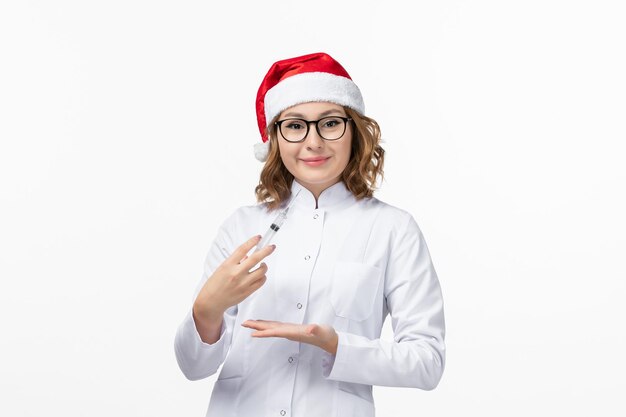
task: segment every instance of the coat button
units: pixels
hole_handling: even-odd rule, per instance
[[[300,309],[302,308],[302,304],[301,303],[297,303],[297,308]]]
[[[294,359],[293,357],[289,357],[288,360],[289,363],[292,363]]]
[[[309,254],[308,256],[307,254],[304,258],[305,260],[309,260],[310,258]]]
[[[319,216],[320,215],[316,214],[313,216],[313,219],[317,219]]]
[[[286,411],[285,410],[281,410],[280,413],[281,416],[285,416],[286,415]]]

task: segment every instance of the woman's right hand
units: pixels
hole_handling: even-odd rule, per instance
[[[269,245],[255,252],[249,256],[245,255],[261,240],[260,235],[251,238],[236,249],[214,272],[204,284],[194,302],[193,309],[194,318],[206,325],[210,323],[221,324],[222,316],[228,308],[241,302],[264,284],[266,280],[267,264],[261,263],[257,269],[251,270],[254,266],[274,251],[276,245]]]

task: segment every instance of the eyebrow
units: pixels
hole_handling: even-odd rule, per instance
[[[319,114],[319,117],[322,118],[326,116],[330,115],[334,113],[340,113],[342,112],[338,109],[332,109],[323,112]],[[282,116],[286,118],[289,117],[295,117],[302,118],[306,117],[303,114],[294,112],[289,112]],[[345,117],[345,115],[339,114],[340,116]]]

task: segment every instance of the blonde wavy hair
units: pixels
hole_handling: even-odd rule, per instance
[[[349,108],[344,107],[347,116],[352,119],[353,133],[351,155],[348,163],[342,174],[342,181],[357,200],[372,196],[377,187],[376,183],[379,176],[382,181],[384,174],[384,160],[385,150],[380,146],[381,138],[380,127],[374,119],[364,116]],[[277,117],[268,125],[268,136],[270,143],[268,157],[260,174],[259,184],[255,188],[256,198],[259,203],[266,203],[269,211],[279,208],[291,195],[291,186],[294,178],[284,165],[279,152],[277,130],[274,123],[279,118]]]

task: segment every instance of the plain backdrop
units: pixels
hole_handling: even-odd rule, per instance
[[[378,417],[469,415],[473,416],[624,415],[625,334],[626,134],[626,28],[623,1],[436,1],[426,2],[318,1],[8,1],[0,4],[0,416],[204,416],[216,375],[196,383],[186,380],[176,365],[173,347],[175,331],[190,306],[207,251],[220,223],[239,205],[252,204],[261,164],[253,158],[253,144],[260,140],[253,106],[257,88],[270,65],[276,60],[323,50],[342,62],[362,90],[368,114],[381,124],[386,152],[386,176],[376,196],[413,214],[425,235],[444,293],[447,333],[447,365],[441,384],[432,392],[403,388],[374,387]],[[394,336],[387,321],[383,338]]]

